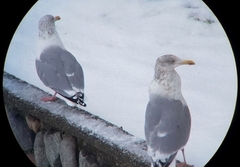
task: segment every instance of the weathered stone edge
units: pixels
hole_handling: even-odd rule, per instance
[[[131,145],[135,147],[133,152],[127,148],[120,148],[117,144],[111,143],[99,135],[95,134],[83,127],[72,124],[64,117],[57,115],[50,111],[54,110],[58,110],[58,112],[69,112],[78,113],[87,117],[88,117],[89,121],[95,121],[97,120],[103,122],[107,126],[116,129],[122,133],[122,135],[126,135],[131,138],[132,135],[110,123],[98,117],[93,115],[86,111],[82,110],[78,108],[73,108],[66,105],[63,101],[58,99],[55,103],[44,103],[39,100],[39,96],[40,97],[48,95],[43,91],[36,87],[9,74],[5,72],[3,76],[3,89],[4,101],[6,106],[12,108],[17,108],[17,109],[32,115],[40,119],[45,122],[49,123],[53,126],[60,130],[70,134],[78,138],[83,138],[86,143],[98,149],[111,156],[124,166],[140,167],[144,167],[149,166],[149,160],[145,150],[146,146],[144,141],[138,143],[134,142]],[[139,154],[137,153],[139,150]]]

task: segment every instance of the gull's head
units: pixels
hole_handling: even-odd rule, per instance
[[[55,17],[51,15],[46,15],[42,17],[39,21],[38,26],[39,30],[44,32],[45,31],[49,32],[50,33],[52,32],[55,27],[55,21],[60,20],[60,17],[59,16],[55,16]]]
[[[55,22],[58,20],[60,20],[60,18],[59,16],[45,15],[40,19],[38,24],[39,32],[39,49],[41,53],[43,50],[51,45],[55,45],[60,47],[63,48],[65,48],[64,47],[58,34],[55,28]]]
[[[169,55],[164,55],[160,57],[156,60],[155,70],[159,70],[163,71],[168,70],[172,70],[177,67],[181,65],[194,65],[195,63],[194,61],[190,60],[185,60],[181,59],[174,55],[168,54]]]

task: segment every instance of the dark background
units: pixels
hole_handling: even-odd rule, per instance
[[[0,15],[1,23],[1,50],[1,68],[3,71],[4,62],[8,47],[11,41],[13,35],[17,27],[25,15],[30,9],[37,1],[33,0],[25,0],[23,1],[8,1],[2,2],[1,7],[1,17]],[[239,17],[240,15],[237,8],[238,4],[238,1],[234,1],[212,0],[204,0],[204,1],[217,17],[221,23],[226,32],[232,46],[233,51],[235,56],[237,67],[237,71],[239,71],[239,61],[240,27],[240,21]],[[240,149],[240,128],[239,99],[237,99],[236,109],[232,123],[226,137],[225,137],[224,141],[214,156],[209,162],[206,166],[207,167],[225,166],[229,167],[234,166],[238,166],[239,164],[237,157],[240,153],[238,152]],[[1,132],[1,140],[0,144],[2,149],[0,150],[1,154],[1,164],[5,166],[6,162],[7,166],[21,166],[30,167],[34,166],[27,158],[14,137],[8,122],[6,115],[4,111],[4,104],[2,98],[1,102],[2,110],[1,121],[4,121],[1,124],[2,127]],[[205,112],[211,112],[209,111],[202,111]]]

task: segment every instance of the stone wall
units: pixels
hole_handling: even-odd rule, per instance
[[[22,148],[35,165],[39,167],[56,167],[60,166],[67,167],[150,167],[150,159],[146,152],[146,145],[145,141],[130,134],[118,127],[88,112],[75,107],[69,107],[62,100],[58,99],[57,101],[48,103],[40,101],[40,97],[46,96],[47,94],[41,90],[9,74],[4,73],[3,82],[3,90],[5,106],[9,121],[15,136]]]

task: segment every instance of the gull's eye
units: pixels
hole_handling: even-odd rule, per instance
[[[171,64],[174,63],[174,59],[170,58],[172,59],[169,59],[169,61]]]

